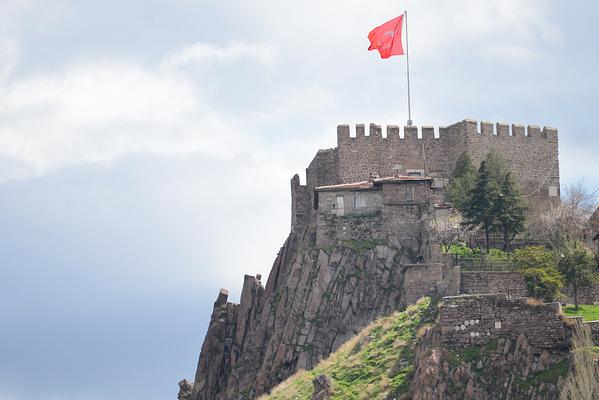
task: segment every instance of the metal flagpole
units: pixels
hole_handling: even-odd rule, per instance
[[[407,125],[412,127],[411,110],[410,88],[410,84],[409,61],[409,47],[408,26],[408,22],[407,9],[404,13],[405,24],[406,28],[406,54],[407,76],[407,94],[408,114],[408,118]]]

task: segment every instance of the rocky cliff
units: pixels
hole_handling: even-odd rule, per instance
[[[310,369],[378,316],[385,315],[402,307],[404,266],[415,262],[422,257],[425,240],[411,240],[407,245],[395,236],[374,240],[341,240],[322,248],[316,247],[316,230],[313,224],[292,232],[279,252],[264,288],[259,278],[246,275],[239,304],[228,303],[226,291],[221,290],[215,303],[211,320],[202,348],[191,396],[182,397],[196,400],[213,399],[252,399],[267,391],[299,369]],[[421,230],[408,236],[415,238],[422,236]]]
[[[558,381],[569,371],[569,352],[565,350],[539,350],[529,344],[526,337],[522,334],[516,341],[500,339],[485,346],[475,346],[464,349],[459,349],[435,346],[426,349],[417,359],[417,367],[411,385],[413,400],[474,400],[497,399],[550,400],[558,397]]]
[[[570,367],[570,357],[569,350],[560,346],[542,348],[534,344],[534,333],[518,335],[515,339],[498,337],[482,345],[455,346],[444,343],[441,325],[438,321],[439,306],[428,298],[424,298],[403,312],[397,312],[376,321],[312,370],[299,372],[275,388],[270,395],[260,400],[315,399],[343,400],[347,399],[478,400],[495,399],[550,400],[558,398],[558,382],[567,374]],[[323,398],[322,383],[326,382],[326,390]]]

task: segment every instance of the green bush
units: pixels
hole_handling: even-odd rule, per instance
[[[485,254],[484,250],[480,248],[472,248],[462,243],[463,244],[456,244],[449,246],[442,246],[442,251],[446,253],[454,255],[460,258],[468,258],[477,259],[482,257],[486,257],[493,261],[507,261],[511,260],[511,253],[506,252],[500,249],[493,248],[489,250],[489,254]]]
[[[555,253],[541,246],[530,246],[516,250],[514,254],[514,261],[517,266],[524,275],[530,296],[547,301],[553,301],[562,297],[561,289],[564,287],[564,279],[557,268],[557,258]]]

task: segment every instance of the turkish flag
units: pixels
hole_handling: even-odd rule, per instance
[[[378,50],[382,59],[386,59],[393,55],[403,55],[404,51],[402,45],[402,37],[401,39],[402,32],[403,18],[404,14],[387,22],[375,28],[367,35],[371,43],[368,50]]]

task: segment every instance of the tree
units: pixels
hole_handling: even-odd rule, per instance
[[[469,154],[465,152],[460,155],[460,156],[456,163],[456,165],[452,174],[451,181],[446,191],[448,200],[454,207],[456,209],[462,212],[468,207],[470,199],[470,194],[476,183],[476,169]]]
[[[529,225],[529,235],[535,239],[543,241],[549,246],[556,251],[561,252],[568,246],[568,243],[575,241],[583,241],[590,228],[589,221],[589,217],[597,207],[597,191],[592,192],[586,189],[582,181],[579,181],[565,188],[565,195],[561,202],[553,204],[534,218]]]
[[[529,246],[524,248],[516,250],[514,254],[514,260],[526,280],[527,287],[529,292],[532,297],[543,299],[545,301],[553,301],[562,295],[561,290],[564,285],[564,279],[557,269],[557,258],[555,253],[541,246]]]
[[[574,332],[572,338],[572,367],[569,373],[559,386],[560,400],[594,400],[599,398],[599,365],[596,360],[593,350],[593,342],[589,326],[581,323],[577,323],[574,328]]]
[[[565,252],[561,254],[558,266],[559,270],[565,278],[565,284],[572,286],[575,308],[577,311],[579,307],[578,296],[578,291],[580,288],[589,287],[599,280],[596,270],[596,262],[594,257],[588,250],[578,243],[576,243],[567,248]]]
[[[464,226],[462,217],[458,212],[444,217],[439,217],[430,221],[428,225],[429,230],[441,244],[448,248],[457,243],[471,243],[474,236],[478,234],[478,230],[474,229],[469,229]]]
[[[509,171],[509,169],[505,160],[497,151],[492,150],[486,154],[485,159],[488,168],[493,179],[500,185]]]
[[[469,227],[474,227],[481,226],[485,236],[485,247],[488,254],[489,251],[489,234],[494,228],[497,217],[497,201],[500,193],[500,189],[494,177],[494,172],[490,171],[487,165],[487,160],[482,160],[478,173],[477,181],[475,186],[471,192],[468,207],[463,210],[464,224]]]
[[[507,172],[501,185],[499,197],[496,204],[497,212],[497,226],[503,234],[504,244],[503,250],[506,251],[509,244],[517,234],[521,233],[525,229],[526,213],[526,209],[518,186],[515,182],[511,172]]]

